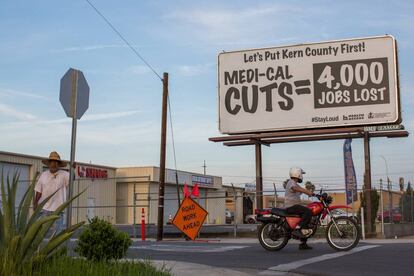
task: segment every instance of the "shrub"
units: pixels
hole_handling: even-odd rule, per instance
[[[124,257],[128,249],[132,242],[127,233],[121,232],[116,229],[109,223],[97,217],[95,217],[89,221],[89,225],[86,225],[84,230],[81,234],[75,250],[79,255],[93,261],[99,261],[116,260]]]

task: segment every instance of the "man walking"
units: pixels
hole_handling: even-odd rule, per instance
[[[42,216],[46,216],[51,214],[62,204],[66,201],[66,189],[69,183],[69,174],[67,171],[59,169],[67,166],[67,162],[62,161],[58,153],[54,151],[50,153],[49,158],[42,160],[42,163],[46,165],[49,169],[41,174],[35,186],[35,190],[34,209],[38,208],[38,204],[51,195],[55,193],[46,203],[43,207],[41,212]],[[60,218],[56,221],[52,227],[53,231],[60,232],[64,227],[64,221],[63,214],[60,214]]]

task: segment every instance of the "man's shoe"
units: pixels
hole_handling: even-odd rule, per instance
[[[301,233],[304,237],[308,237],[312,235],[313,234],[313,230],[311,229],[301,229]]]
[[[295,229],[292,233],[292,235],[298,238],[307,238],[313,234],[313,230],[311,229]]]
[[[302,250],[308,250],[313,248],[305,243],[303,243],[299,245],[299,249]]]

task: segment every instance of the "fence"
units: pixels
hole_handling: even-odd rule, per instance
[[[148,226],[147,232],[151,235],[151,230],[157,222],[158,202],[158,182],[150,180],[150,176],[136,176],[132,177],[117,177],[101,179],[76,179],[74,186],[74,195],[86,189],[86,192],[73,202],[72,220],[73,224],[97,216],[136,236],[139,232],[139,225],[141,221],[141,211],[144,207],[145,221]],[[196,199],[201,206],[207,210],[209,214],[204,228],[214,233],[214,225],[220,231],[235,235],[244,231],[252,231],[256,228],[245,226],[246,215],[252,215],[254,211],[256,192],[246,192],[242,187],[223,187],[219,189],[200,188],[200,196]],[[373,189],[371,195],[373,207],[374,229],[379,237],[396,237],[414,234],[414,198],[412,190],[403,192],[379,189]],[[167,224],[165,233],[176,233],[176,229],[167,225],[178,209],[178,200],[176,186],[170,183],[167,187],[165,193],[165,205],[164,222]],[[282,207],[284,202],[284,189],[277,190],[275,185],[273,189],[265,190],[258,193],[263,197],[264,207]],[[345,189],[323,189],[332,196],[334,200],[333,205],[346,205]],[[347,215],[357,216],[361,205],[361,190],[358,190],[358,200],[352,203]],[[226,216],[227,211],[233,208],[234,212],[234,218]],[[251,203],[250,209],[246,211],[246,201]],[[180,184],[180,199],[183,195],[182,186]],[[312,200],[304,196],[304,201]],[[22,180],[21,183],[30,183]]]

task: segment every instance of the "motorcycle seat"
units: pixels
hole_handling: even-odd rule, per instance
[[[272,208],[271,210],[271,214],[284,217],[300,217],[299,215],[289,214],[287,213],[285,208]]]

